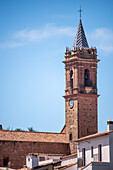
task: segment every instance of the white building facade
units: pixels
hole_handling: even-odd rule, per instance
[[[113,170],[113,130],[112,130],[110,131],[109,131],[98,133],[81,138],[77,140],[78,144],[78,155],[77,153],[78,161],[78,169],[89,170]]]

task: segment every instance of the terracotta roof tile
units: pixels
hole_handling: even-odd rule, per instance
[[[60,133],[62,133],[66,127],[66,124],[65,124],[62,129]]]
[[[18,131],[20,132],[14,131],[2,131],[1,129],[0,134],[0,140],[3,141],[23,141],[38,142],[45,142],[60,143],[68,143],[68,141],[66,139],[66,134],[62,133],[56,133],[40,132],[30,132]]]
[[[112,122],[112,120],[110,119],[107,121]]]
[[[98,133],[97,133],[83,137],[76,140],[75,142],[84,141],[82,140],[90,139],[102,136],[107,135],[112,132],[113,132],[113,130],[109,131],[106,131]]]
[[[76,154],[66,155],[68,156],[64,156],[60,159],[70,158],[69,157],[77,156],[77,152]]]
[[[63,170],[77,164],[77,162],[73,163],[67,165],[57,166],[54,168],[57,169]]]

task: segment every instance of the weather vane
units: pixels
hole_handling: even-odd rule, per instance
[[[80,12],[80,21],[81,19],[81,12],[84,10],[81,10],[81,6],[80,5],[80,10],[77,11]]]

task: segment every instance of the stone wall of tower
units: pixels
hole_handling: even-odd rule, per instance
[[[76,149],[75,142],[74,142],[77,138],[78,140],[78,100],[75,99],[74,102],[74,106],[71,110],[69,106],[69,101],[67,98],[65,105],[66,103],[66,130],[67,138],[69,138],[70,148],[70,153],[72,154],[77,152],[77,147]],[[72,138],[70,141],[70,134],[72,134]]]
[[[93,134],[97,132],[97,97],[91,96],[82,96],[84,97],[79,97],[78,102],[78,117],[79,115],[78,122],[78,130],[79,128],[78,134],[78,138],[79,138],[89,135]]]
[[[65,57],[65,62],[64,60],[65,67],[66,85],[65,94],[64,98],[65,98],[66,118],[66,126],[65,131],[66,129],[67,138],[69,138],[70,148],[70,153],[72,154],[77,152],[77,150],[75,140],[77,139],[97,132],[97,97],[98,99],[97,90],[97,62],[98,64],[96,49],[92,49],[88,48],[89,49],[82,49],[82,51],[78,50],[73,51],[67,51]],[[85,84],[85,73],[86,69],[88,72],[88,76],[89,74],[88,80],[88,84]],[[74,105],[73,108],[70,108],[69,103],[70,98],[74,101]],[[71,86],[70,74],[73,70],[73,86]],[[70,133],[72,138],[70,141]]]

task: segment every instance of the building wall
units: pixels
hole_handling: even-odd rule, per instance
[[[109,170],[112,170],[113,168],[113,133],[110,133],[109,139],[110,149],[109,147],[110,151],[110,164],[111,168],[110,166],[111,169]]]
[[[102,162],[92,162],[91,164],[83,168],[83,170],[113,170],[111,169],[110,168],[110,163]]]
[[[39,164],[39,160],[37,155],[30,155],[26,156],[26,163],[27,167],[33,168],[34,167],[38,166]]]
[[[35,142],[23,142],[7,141],[0,141],[0,167],[4,166],[3,165],[3,159],[8,158],[11,163],[11,168],[22,168],[26,163],[26,156],[30,153],[43,153],[52,154],[67,155],[68,153],[68,144],[62,143],[47,143],[39,142],[41,143]]]
[[[85,149],[86,165],[90,163],[92,161],[98,161],[98,145],[102,144],[100,145],[102,145],[102,162],[110,162],[110,155],[109,148],[110,150],[109,145],[109,135],[106,136],[100,137],[90,140],[87,140],[79,143],[78,146],[78,158],[82,158],[82,149],[85,148]],[[93,146],[93,153],[94,155],[92,159],[91,157],[91,146]]]
[[[47,165],[39,168],[38,166],[38,168],[34,168],[34,170],[53,170],[53,165]]]
[[[77,108],[78,104],[78,100],[75,100],[77,99],[73,97],[74,103],[74,107],[71,109],[69,106],[69,99],[66,99],[66,104],[65,102],[66,106],[66,131],[67,137],[69,140],[70,144],[70,153],[72,154],[77,153],[77,149],[74,142],[77,138],[78,140],[78,108],[77,110],[78,106]],[[72,140],[69,139],[70,138],[69,135],[72,134]]]
[[[65,168],[65,170],[77,170],[77,165],[75,165]]]
[[[77,162],[77,155],[75,156],[73,156],[62,159],[61,165],[64,166],[62,165],[67,165]]]
[[[78,110],[79,108],[78,113],[79,117],[78,122],[79,120],[78,124],[79,128],[78,136],[79,138],[82,137],[96,133],[97,133],[97,97],[95,96],[86,96],[88,95],[84,96],[82,98],[82,96],[78,98]]]

